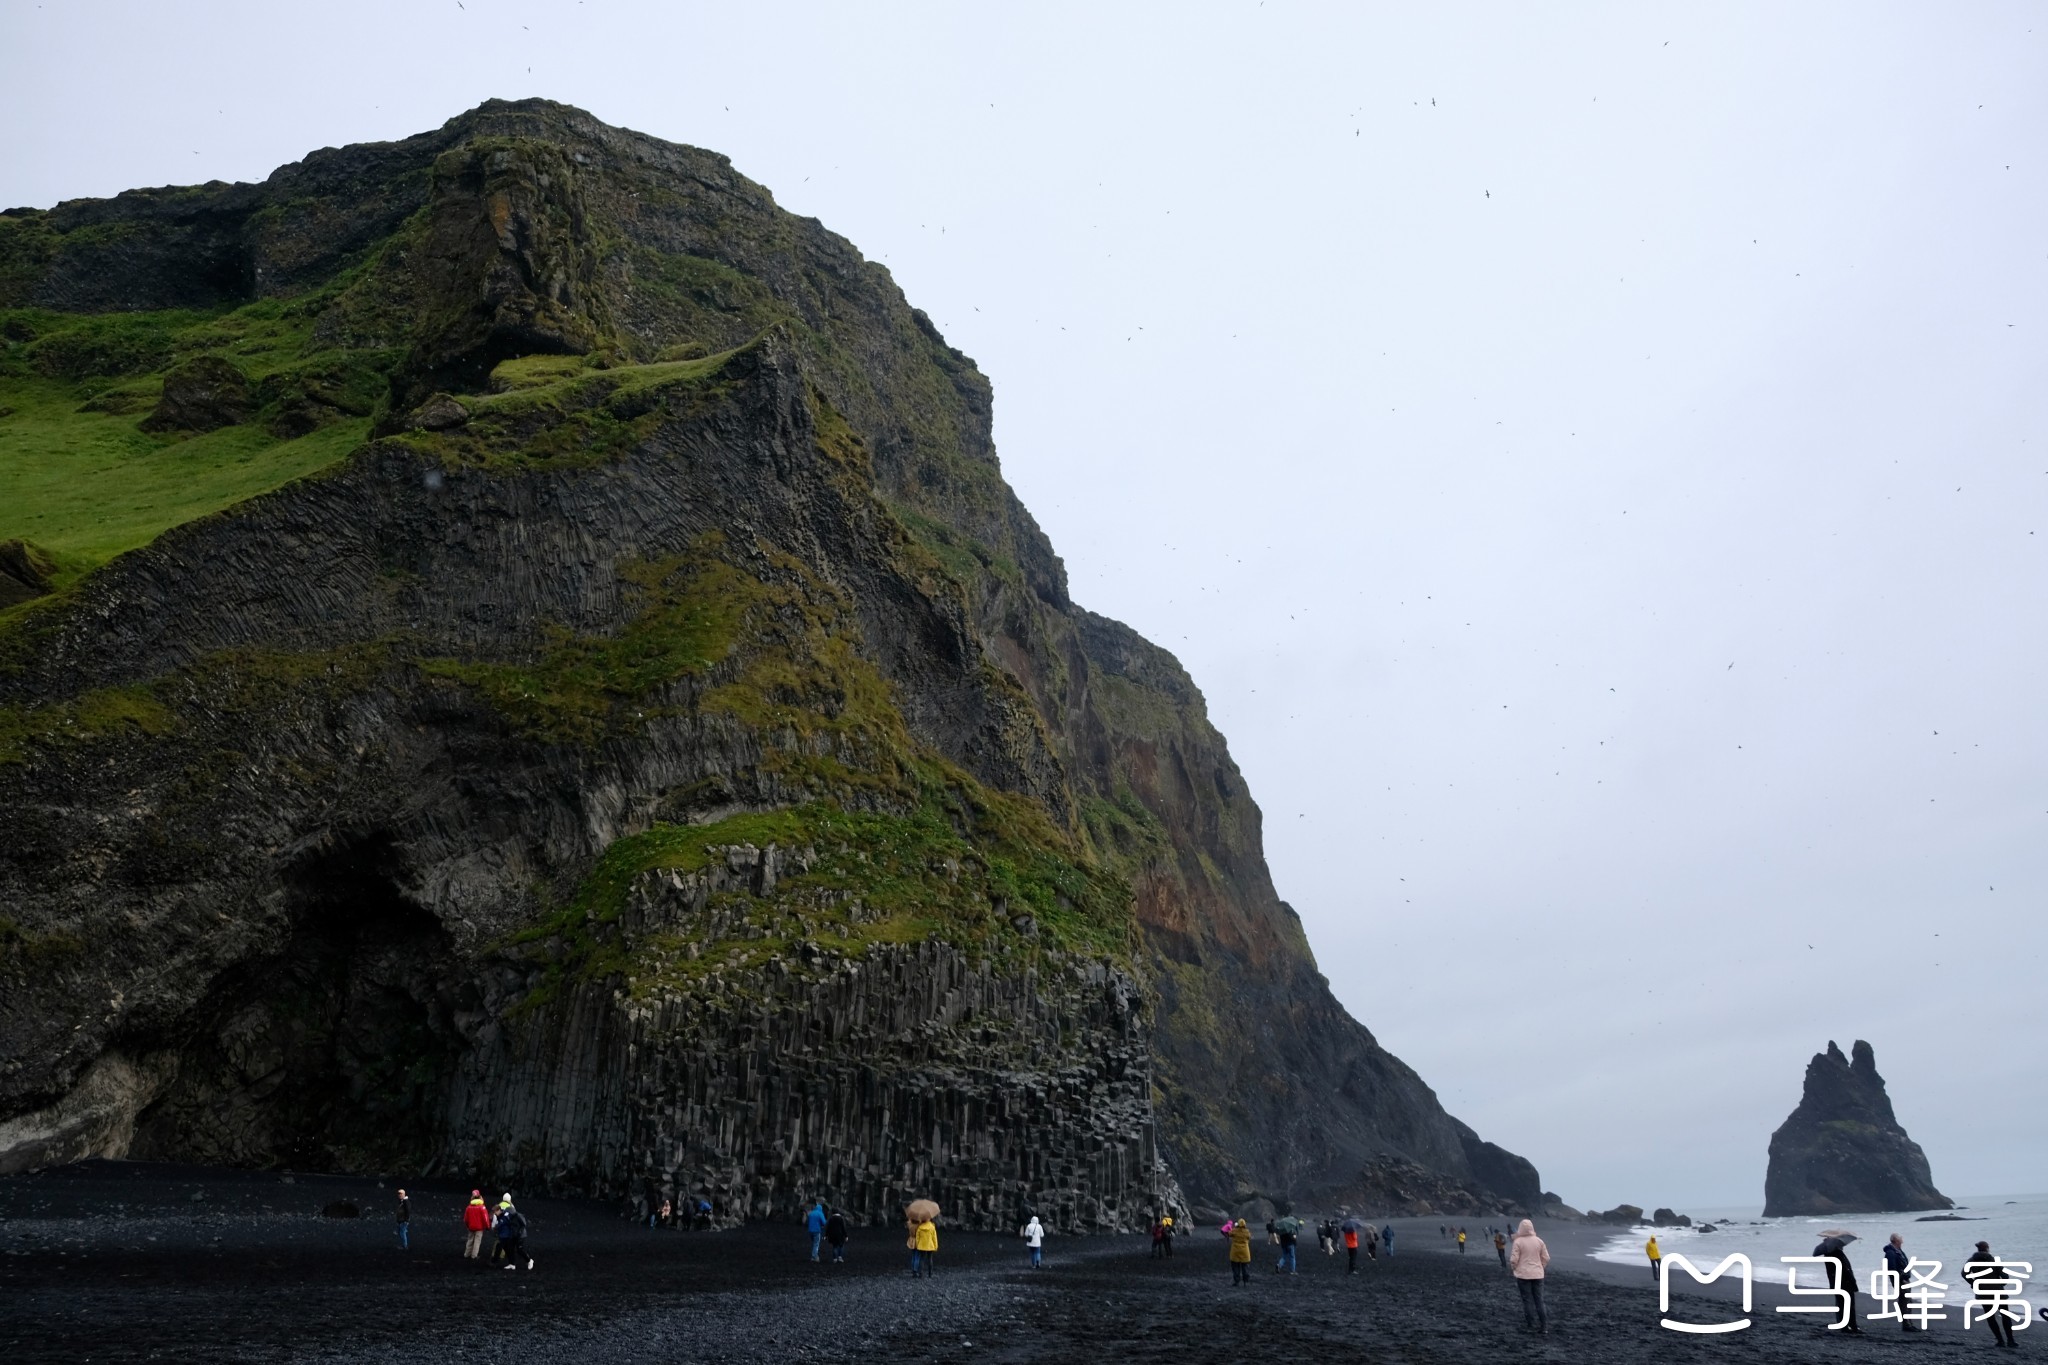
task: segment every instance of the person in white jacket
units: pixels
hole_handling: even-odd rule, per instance
[[[1509,1267],[1520,1291],[1525,1317],[1525,1327],[1540,1334],[1547,1334],[1547,1321],[1542,1298],[1543,1281],[1550,1256],[1546,1243],[1536,1234],[1532,1220],[1522,1219],[1513,1238],[1509,1260]]]
[[[1037,1216],[1033,1215],[1020,1233],[1030,1250],[1030,1265],[1035,1269],[1041,1266],[1042,1247],[1045,1231]]]

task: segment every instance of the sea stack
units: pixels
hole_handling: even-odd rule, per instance
[[[1928,1159],[1897,1122],[1870,1044],[1857,1039],[1846,1058],[1833,1040],[1808,1063],[1801,1103],[1771,1137],[1764,1216],[1783,1216],[1948,1209],[1954,1204],[1933,1186]]]

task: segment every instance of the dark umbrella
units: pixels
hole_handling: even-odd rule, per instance
[[[1290,1215],[1278,1219],[1273,1226],[1278,1233],[1298,1235],[1304,1225],[1299,1218]]]
[[[1365,1226],[1359,1219],[1348,1217],[1340,1225],[1340,1230],[1348,1232],[1361,1232],[1365,1230]]]

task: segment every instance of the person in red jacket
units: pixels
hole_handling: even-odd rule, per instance
[[[473,1190],[471,1198],[464,1211],[464,1223],[467,1232],[463,1256],[472,1259],[479,1257],[483,1234],[491,1225],[491,1215],[485,1204],[480,1190]]]

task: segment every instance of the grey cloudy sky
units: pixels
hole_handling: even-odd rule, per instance
[[[337,5],[5,3],[0,88],[8,91],[0,201],[36,205],[150,184],[257,178],[316,147],[410,135],[492,96],[548,95],[657,136],[708,147],[875,256],[993,378],[1004,467],[1067,560],[1076,598],[1173,648],[1196,676],[1267,814],[1271,863],[1340,998],[1482,1133],[1528,1155],[1572,1203],[1760,1203],[1767,1136],[1796,1101],[1804,1061],[1830,1038],[1871,1040],[1903,1120],[1951,1195],[2040,1190],[2048,1147],[2043,987],[2048,928],[2048,422],[2044,410],[2048,9],[2035,5],[1349,6],[1272,0],[1203,5],[748,6],[492,0]]]

